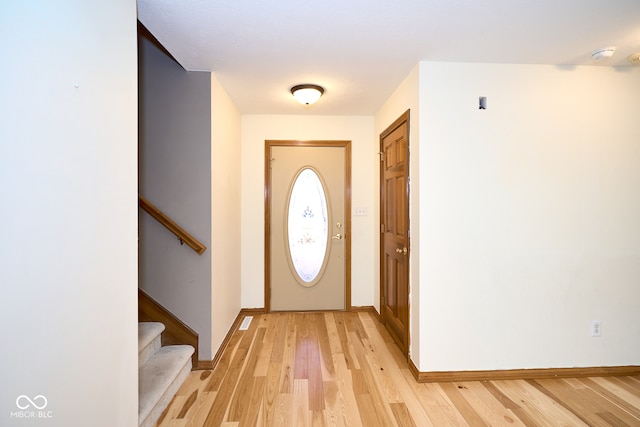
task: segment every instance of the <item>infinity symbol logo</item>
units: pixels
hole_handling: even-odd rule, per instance
[[[20,409],[24,410],[32,406],[39,410],[43,409],[47,406],[48,402],[45,396],[41,395],[36,395],[32,401],[28,396],[24,395],[19,395],[16,400],[16,406]],[[40,401],[41,405],[37,405],[36,401]],[[23,402],[26,401],[27,403]]]

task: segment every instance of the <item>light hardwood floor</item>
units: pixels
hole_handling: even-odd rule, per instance
[[[419,384],[415,381],[398,349],[372,313],[327,312],[323,313],[276,313],[255,316],[248,330],[234,332],[216,370],[192,372],[160,420],[158,427],[213,426],[419,426],[640,426],[640,376],[618,377],[438,383]]]

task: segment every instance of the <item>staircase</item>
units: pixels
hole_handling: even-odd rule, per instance
[[[179,345],[161,346],[161,335],[165,328],[164,324],[157,322],[140,322],[138,334],[139,358],[139,416],[138,423],[140,427],[154,427],[162,414],[192,369],[192,362],[191,358],[194,353],[194,347],[187,345]]]

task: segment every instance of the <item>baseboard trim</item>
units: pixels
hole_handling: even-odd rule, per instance
[[[214,357],[213,360],[199,360],[195,369],[196,370],[213,370],[219,362],[221,357],[228,345],[233,334],[239,327],[245,316],[252,315],[260,315],[265,313],[264,308],[254,308],[252,309],[241,309],[225,337]]]
[[[417,369],[412,360],[409,360],[409,369],[412,374],[418,383],[446,382],[482,381],[505,380],[518,380],[560,378],[598,377],[609,376],[627,376],[640,375],[640,366],[585,367],[577,368],[554,368],[532,369],[492,370],[464,371],[443,371],[421,372]]]
[[[212,370],[213,368],[213,360],[198,360],[198,362],[196,365],[192,370]]]

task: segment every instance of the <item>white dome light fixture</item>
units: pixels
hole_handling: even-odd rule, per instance
[[[611,58],[614,54],[616,50],[616,47],[611,46],[613,47],[608,47],[596,50],[591,55],[593,61],[596,62],[602,62],[607,60]]]
[[[320,86],[313,84],[298,84],[300,85],[293,86],[290,90],[292,94],[296,99],[299,102],[304,105],[309,105],[313,104],[318,101],[324,92],[324,88]]]

